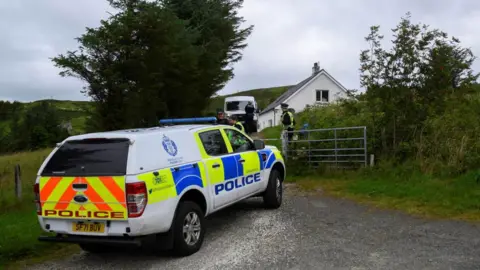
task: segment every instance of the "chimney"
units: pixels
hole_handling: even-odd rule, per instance
[[[319,72],[320,70],[319,62],[315,62],[312,68],[312,75],[313,75]]]

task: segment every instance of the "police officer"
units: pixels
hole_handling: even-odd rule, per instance
[[[242,123],[239,121],[238,120],[237,116],[233,115],[232,116],[230,119],[230,124],[238,129],[243,132],[245,132],[245,129]]]
[[[283,125],[284,130],[289,132],[288,135],[288,141],[291,141],[293,136],[293,133],[295,125],[295,121],[293,113],[289,111],[288,107],[289,105],[285,103],[282,103],[281,105],[282,113],[281,117],[281,121]]]
[[[236,133],[229,130],[226,130],[226,133],[229,140],[231,144],[234,149],[235,150],[247,143],[247,142],[243,136],[239,136],[238,134],[233,134]],[[230,124],[240,130],[244,132],[244,129],[242,123],[238,121],[236,116],[232,116],[230,119]]]
[[[248,102],[244,109],[245,109],[246,114],[245,123],[246,129],[246,133],[250,135],[254,129],[253,125],[254,115],[255,109],[252,102],[250,101],[248,101]]]
[[[229,125],[229,123],[228,119],[225,118],[225,114],[223,110],[217,110],[217,123],[220,124],[225,125]]]

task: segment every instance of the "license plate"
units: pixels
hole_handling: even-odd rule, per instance
[[[95,233],[104,233],[105,231],[105,224],[103,223],[94,223],[86,222],[78,223],[74,222],[73,224],[72,222],[72,231],[75,232]]]

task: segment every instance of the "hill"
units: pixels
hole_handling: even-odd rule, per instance
[[[80,101],[58,100],[48,99],[47,101],[53,105],[59,110],[61,119],[66,122],[70,122],[71,123],[74,134],[80,134],[84,132],[85,128],[85,123],[88,113],[93,107],[93,103],[89,101]],[[262,109],[272,102],[288,89],[291,86],[280,86],[278,87],[255,89],[239,92],[229,95],[213,97],[209,105],[205,111],[205,114],[210,115],[215,114],[216,108],[223,108],[224,97],[244,95],[247,96],[254,96],[257,101],[259,108]],[[36,101],[27,103],[22,103],[23,110],[43,100]],[[0,121],[0,127],[4,126],[8,126],[8,121]]]
[[[24,103],[20,103],[19,111],[22,111],[37,104],[42,101],[47,101],[59,110],[59,114],[62,121],[66,122],[70,122],[72,124],[74,133],[82,133],[85,127],[85,122],[88,111],[93,108],[92,102],[86,101],[80,101],[58,100],[49,99],[45,100],[40,100],[32,102]],[[10,120],[0,121],[0,128],[9,128]]]

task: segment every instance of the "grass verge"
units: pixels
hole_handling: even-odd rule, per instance
[[[280,139],[282,129],[281,126],[274,126],[276,127],[271,127],[263,129],[259,134],[260,137],[264,139],[268,139],[265,142],[266,145],[271,145],[275,146],[279,149],[282,149],[282,143]]]
[[[0,232],[0,269],[20,269],[26,265],[58,256],[58,254],[64,254],[79,251],[75,245],[65,245],[39,242],[37,239],[42,232],[40,228],[34,208],[33,199],[33,186],[38,168],[52,149],[47,149],[33,152],[26,152],[10,155],[0,156]],[[21,168],[22,190],[22,198],[18,200],[15,196],[14,187],[14,168],[17,163]]]
[[[290,180],[295,182],[303,189],[308,191],[321,190],[329,195],[351,199],[361,203],[380,208],[400,210],[413,215],[428,218],[434,218],[472,221],[476,222],[480,221],[480,185],[476,180],[478,173],[472,172],[453,178],[440,178],[426,175],[419,173],[414,170],[410,171],[404,168],[393,168],[389,170],[366,170],[359,172],[296,177]]]
[[[5,233],[0,234],[0,269],[14,269],[21,269],[25,266],[51,259],[58,258],[67,254],[71,254],[80,250],[76,245],[40,242],[36,239],[42,232],[39,226],[34,209],[24,209],[19,211],[12,211],[0,214],[0,230]]]

